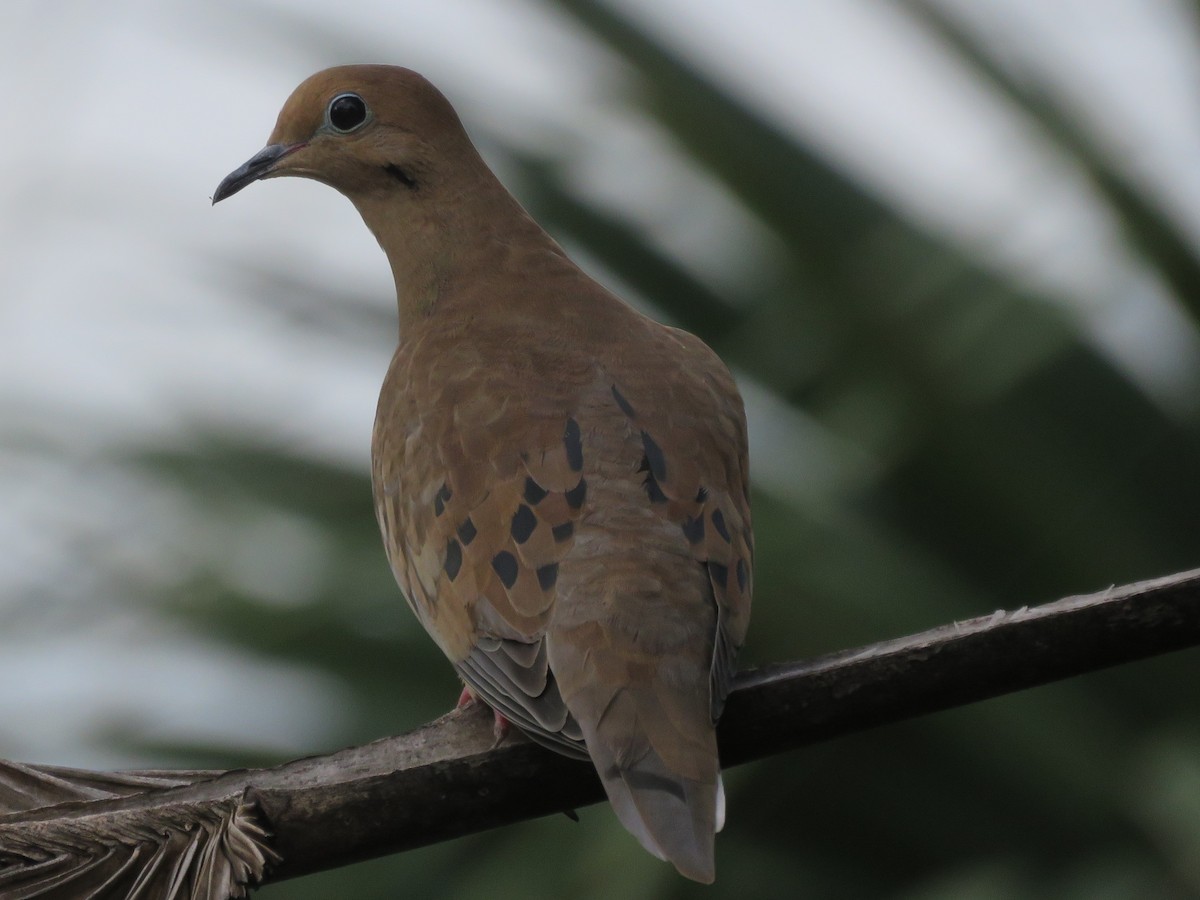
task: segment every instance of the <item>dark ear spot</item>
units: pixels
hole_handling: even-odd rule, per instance
[[[419,186],[417,180],[407,171],[395,163],[388,163],[383,169],[410,190],[416,191]]]

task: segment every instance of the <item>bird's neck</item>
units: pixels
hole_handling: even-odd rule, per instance
[[[388,257],[396,284],[401,340],[435,317],[460,314],[472,317],[488,313],[488,286],[498,290],[507,278],[535,274],[539,269],[574,268],[559,246],[538,226],[481,161],[469,179],[456,179],[455,194],[440,193],[438,185],[419,185],[413,190],[430,192],[424,196],[408,196],[406,187],[386,195],[355,199],[355,205]]]

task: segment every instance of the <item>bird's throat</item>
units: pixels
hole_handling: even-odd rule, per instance
[[[435,189],[413,191],[401,186],[385,194],[351,198],[388,258],[396,286],[401,335],[407,334],[425,320],[448,311],[471,317],[488,311],[488,294],[480,285],[495,285],[520,276],[536,276],[549,260],[554,267],[571,266],[556,243],[530,218],[511,195],[488,172],[488,177],[451,197],[440,196]]]

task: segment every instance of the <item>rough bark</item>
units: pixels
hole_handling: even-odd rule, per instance
[[[592,767],[557,755],[517,737],[494,747],[488,713],[471,709],[456,711],[407,734],[267,769],[220,772],[105,773],[0,762],[0,896],[34,897],[49,884],[72,887],[70,896],[123,896],[113,890],[154,886],[152,896],[214,899],[243,896],[248,886],[322,870],[596,802],[603,794]],[[1177,575],[951,624],[914,635],[803,662],[775,665],[739,675],[719,731],[723,764],[739,764],[847,733],[975,701],[1200,643],[1200,569]]]

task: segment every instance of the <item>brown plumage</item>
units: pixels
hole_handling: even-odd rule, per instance
[[[592,758],[621,822],[651,852],[670,861],[687,877],[706,882],[714,878],[713,837],[724,815],[715,730],[750,610],[752,547],[745,420],[739,395],[727,368],[700,339],[642,316],[584,274],[514,200],[483,163],[447,100],[416,72],[382,65],[327,69],[304,82],[286,103],[265,149],[220,184],[214,202],[261,178],[296,175],[327,183],[351,199],[387,254],[397,285],[401,338],[382,388],[373,437],[373,480],[376,510],[392,570],[411,607],[473,692],[535,740],[563,753]]]

